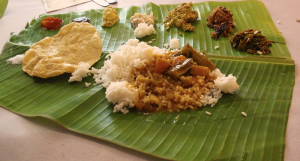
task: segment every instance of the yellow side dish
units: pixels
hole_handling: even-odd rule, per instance
[[[119,15],[118,15],[116,10],[112,7],[110,6],[106,8],[103,12],[103,23],[101,27],[110,27],[114,25],[118,20],[119,22]]]

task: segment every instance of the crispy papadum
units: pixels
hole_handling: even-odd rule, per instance
[[[31,46],[29,50],[27,50],[24,56],[22,70],[31,76],[35,76],[39,77],[44,78],[52,77],[60,75],[64,73],[71,73],[75,71],[78,67],[79,62],[84,62],[88,63],[92,66],[96,62],[99,60],[102,52],[102,43],[99,34],[94,26],[86,22],[78,23],[73,22],[61,28],[57,35],[51,37],[47,37],[38,42]]]

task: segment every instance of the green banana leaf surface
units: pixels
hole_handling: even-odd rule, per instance
[[[2,18],[5,12],[8,2],[8,0],[0,0],[0,20]]]
[[[161,47],[172,38],[179,38],[180,48],[188,42],[198,51],[205,50],[208,56],[223,73],[236,75],[240,89],[234,94],[225,94],[213,108],[206,106],[194,111],[188,111],[169,113],[143,114],[132,110],[129,114],[113,113],[113,106],[105,97],[105,89],[101,85],[85,87],[84,82],[94,82],[92,77],[87,77],[81,82],[67,82],[71,74],[64,74],[60,76],[46,79],[31,77],[22,71],[22,65],[9,65],[6,60],[16,55],[25,53],[29,46],[48,36],[54,36],[58,31],[43,30],[40,26],[41,20],[50,15],[41,15],[26,25],[25,29],[18,34],[14,34],[4,47],[0,56],[0,105],[9,110],[24,116],[42,116],[50,119],[70,130],[118,144],[125,147],[162,158],[173,160],[273,160],[284,160],[285,139],[288,116],[295,80],[295,66],[283,37],[275,26],[264,4],[259,1],[238,1],[236,2],[206,2],[194,4],[192,8],[198,11],[200,18],[192,25],[196,26],[194,32],[186,32],[173,26],[168,32],[162,23],[169,12],[179,5],[159,5],[148,3],[140,7],[133,6],[124,8],[116,8],[120,18],[119,22],[110,28],[101,28],[103,10],[90,10],[80,13],[71,12],[63,14],[51,15],[63,19],[63,25],[69,24],[72,19],[84,16],[90,18],[100,35],[103,45],[103,51],[116,51],[125,42],[129,39],[134,38],[134,30],[129,20],[134,13],[153,13],[156,18],[155,23],[156,34],[145,37],[139,40],[146,42],[155,39],[151,45]],[[210,37],[214,30],[206,26],[206,19],[212,10],[219,6],[223,6],[230,10],[236,25],[233,32],[238,32],[247,29],[258,29],[270,40],[275,41],[270,48],[272,52],[268,55],[254,55],[231,48],[229,40],[233,35],[226,37],[221,36],[217,41]],[[103,65],[107,52],[103,52],[101,59],[93,66],[99,69]],[[243,116],[240,112],[247,112],[247,117]],[[208,116],[205,111],[212,112]],[[220,46],[216,50],[215,46]]]

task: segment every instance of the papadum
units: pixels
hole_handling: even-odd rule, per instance
[[[100,59],[102,51],[102,43],[99,34],[94,26],[86,22],[78,23],[73,22],[61,28],[57,35],[51,37],[47,37],[38,42],[31,46],[29,50],[27,50],[24,56],[22,70],[31,76],[35,76],[39,77],[44,78],[52,77],[60,75],[64,73],[73,73],[77,69],[80,62],[85,62],[90,64],[91,66]]]

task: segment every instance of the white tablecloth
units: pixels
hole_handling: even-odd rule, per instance
[[[11,160],[42,160],[46,161],[50,160],[54,160],[58,161],[63,160],[86,160],[90,161],[97,160],[129,160],[161,160],[155,157],[132,150],[98,139],[71,132],[65,129],[59,125],[49,120],[39,117],[31,118],[20,116],[0,107],[0,160],[10,161]],[[300,0],[262,0],[270,13],[273,20],[278,28],[282,33],[296,65],[296,84],[294,88],[292,104],[290,110],[286,137],[285,160],[290,161],[299,161],[300,159],[300,101],[296,100],[300,98],[300,75],[299,71],[300,53],[300,23],[295,21],[300,18],[299,10],[300,6]],[[2,19],[0,19],[0,49],[9,39],[11,32],[19,32],[25,27],[26,23],[31,21],[33,17],[38,17],[38,15],[46,13],[42,0],[9,0],[6,11]],[[63,13],[71,11],[76,12],[80,12],[91,9],[101,9],[102,7],[92,2],[82,4],[50,13],[50,14]],[[120,8],[133,5],[140,6],[150,1],[148,0],[120,0],[117,4],[111,6]],[[158,4],[178,4],[186,1],[178,0],[152,0],[151,2]],[[204,1],[205,0],[192,0],[193,3]],[[282,21],[278,25],[276,21]]]

